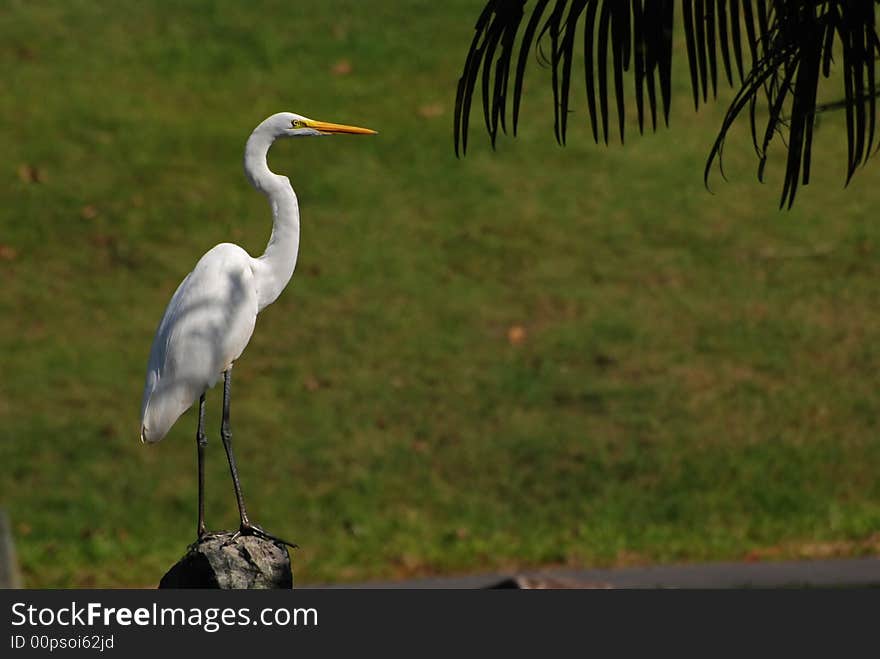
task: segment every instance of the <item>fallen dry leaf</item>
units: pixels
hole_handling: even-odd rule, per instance
[[[332,67],[331,71],[334,75],[338,76],[342,76],[350,74],[352,70],[352,66],[349,60],[345,59],[341,59]]]
[[[507,334],[508,342],[512,345],[520,345],[526,340],[527,334],[526,329],[520,325],[513,325],[508,330]]]
[[[444,107],[439,103],[433,103],[420,106],[418,109],[419,116],[428,119],[435,118],[444,115]]]
[[[43,171],[36,167],[36,166],[24,163],[19,166],[18,171],[19,178],[26,183],[41,183],[45,181],[45,175]]]
[[[4,244],[0,244],[0,260],[4,260],[9,261],[13,260],[17,257],[18,253],[15,249],[9,246]]]

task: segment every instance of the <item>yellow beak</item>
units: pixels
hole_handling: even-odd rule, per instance
[[[356,134],[367,135],[378,134],[375,130],[353,126],[331,123],[314,120],[306,120],[306,125],[321,132],[323,134]]]

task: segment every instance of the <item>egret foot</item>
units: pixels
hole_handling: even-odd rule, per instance
[[[254,536],[294,548],[299,548],[296,543],[290,542],[268,533],[258,526],[248,522],[241,525],[239,530],[230,538],[229,542],[232,542],[240,536]]]
[[[202,543],[221,536],[226,535],[229,531],[210,531],[202,530],[197,535],[197,539],[187,547],[187,551],[195,551]]]

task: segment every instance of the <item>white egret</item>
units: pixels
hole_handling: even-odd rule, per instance
[[[232,448],[229,418],[231,369],[245,348],[254,330],[257,314],[280,296],[293,274],[299,249],[300,219],[297,198],[288,178],[271,172],[267,162],[267,154],[275,139],[340,134],[376,134],[369,129],[317,121],[292,113],[285,112],[271,115],[255,128],[246,143],[244,158],[245,174],[253,186],[267,197],[272,209],[273,227],[267,247],[261,257],[253,258],[243,248],[231,243],[219,244],[206,253],[179,286],[170,301],[153,340],[148,363],[141,413],[140,441],[153,443],[161,440],[180,416],[199,399],[197,439],[199,501],[197,534],[200,539],[206,535],[204,512],[204,453],[207,443],[204,431],[205,393],[223,374],[224,380],[221,438],[227,455],[240,516],[239,534],[256,535],[291,544],[269,535],[249,520],[243,498]]]

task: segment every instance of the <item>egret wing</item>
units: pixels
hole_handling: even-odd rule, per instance
[[[161,440],[175,422],[220,376],[241,354],[252,335],[258,310],[257,295],[251,257],[240,247],[225,243],[215,247],[203,256],[172,297],[154,338],[148,365],[142,409],[141,440],[153,442]]]

